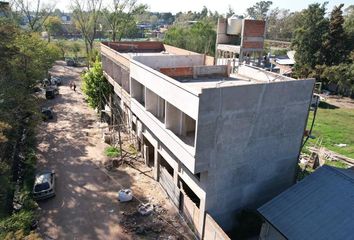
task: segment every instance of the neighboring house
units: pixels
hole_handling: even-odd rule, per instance
[[[325,165],[303,180],[270,201],[258,209],[265,219],[260,236],[260,240],[280,240],[284,239],[295,240],[312,240],[335,239],[347,240],[354,239],[353,230],[354,232],[354,169],[348,169],[344,170]]]
[[[63,24],[65,25],[72,24],[71,16],[70,15],[62,14],[60,18]]]
[[[215,66],[213,58],[156,42],[102,42],[101,51],[104,74],[114,88],[113,105],[112,112],[121,112],[122,119],[136,138],[138,148],[142,152],[146,162],[153,170],[154,178],[159,181],[175,205],[194,226],[198,235],[207,239],[214,239],[216,234],[223,239],[217,232],[218,227],[213,227],[217,223],[225,230],[231,230],[236,223],[236,214],[245,208],[256,208],[292,185],[296,179],[297,163],[312,94],[314,80],[297,80],[266,71],[255,67],[240,65],[237,73],[231,75],[231,65]]]
[[[294,57],[295,51],[289,51],[286,56],[275,56],[275,57],[270,59],[270,61],[272,65],[271,69],[272,71],[276,71],[282,75],[291,76],[293,67],[295,64],[295,59]]]

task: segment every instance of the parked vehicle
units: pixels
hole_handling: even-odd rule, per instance
[[[47,88],[45,94],[46,99],[54,99],[56,95],[55,90],[52,88]]]
[[[42,118],[44,121],[53,119],[54,118],[54,114],[52,109],[50,108],[42,108],[41,110]]]
[[[40,200],[50,198],[55,196],[55,171],[46,170],[36,174],[35,178],[35,182],[34,184],[32,193],[35,200]]]
[[[67,58],[65,59],[67,66],[71,66],[76,67],[77,65],[77,61],[75,59],[71,58]]]
[[[61,78],[57,77],[51,77],[51,84],[54,85],[60,86],[62,83],[62,82]]]
[[[46,77],[42,82],[43,87],[46,87],[51,85],[51,83]]]

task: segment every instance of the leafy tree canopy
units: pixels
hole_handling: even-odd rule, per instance
[[[246,11],[248,17],[259,20],[266,20],[268,12],[270,8],[273,3],[272,1],[261,1],[259,2],[258,2],[253,6],[249,8],[248,7]]]
[[[171,45],[204,54],[214,55],[215,51],[216,31],[215,33],[214,27],[210,22],[198,22],[189,27],[182,26],[180,25],[176,25],[168,30],[165,35],[165,43]]]
[[[95,62],[94,62],[92,67],[87,72],[83,74],[82,79],[83,77],[83,91],[85,94],[87,98],[89,105],[93,108],[97,108],[100,110],[104,108],[104,103],[106,98],[107,99],[111,91],[111,86],[104,76],[103,73],[102,64],[97,57]]]

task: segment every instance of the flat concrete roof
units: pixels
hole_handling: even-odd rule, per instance
[[[200,93],[202,92],[202,89],[208,89],[224,87],[241,86],[246,85],[250,85],[259,83],[263,83],[263,81],[257,81],[253,79],[250,79],[240,75],[236,74],[233,74],[229,76],[231,77],[199,77],[195,79],[191,78],[174,78],[178,81],[184,85],[197,91]]]

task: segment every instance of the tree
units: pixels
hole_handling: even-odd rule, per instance
[[[165,33],[164,42],[167,44],[185,49],[186,47],[186,40],[185,36],[187,36],[188,29],[187,29],[184,27],[179,25],[175,25],[168,29],[169,30]]]
[[[48,34],[48,42],[50,42],[50,36],[53,35],[58,35],[62,33],[63,31],[63,29],[61,21],[58,17],[54,16],[49,16],[44,23],[44,27]]]
[[[89,59],[91,54],[92,54],[94,41],[96,37],[98,28],[98,23],[102,1],[103,0],[73,0],[71,7],[73,11],[72,15],[77,27],[81,33],[84,39],[85,45],[86,54]],[[88,63],[89,66],[89,60]]]
[[[307,9],[302,12],[301,16],[302,16],[300,26],[299,28],[295,30],[295,34],[292,43],[294,50],[296,50],[295,58],[296,62],[295,67],[295,72],[299,76],[306,77],[312,69],[314,69],[316,65],[322,65],[325,59],[324,54],[323,43],[326,39],[326,35],[328,31],[328,19],[325,18],[326,8],[326,3],[321,5],[316,3],[317,4],[311,4]]]
[[[82,76],[83,80],[83,91],[87,98],[89,104],[92,108],[96,108],[99,110],[103,109],[104,107],[105,100],[103,99],[108,99],[108,97],[111,91],[111,86],[103,74],[102,65],[102,64],[97,57],[96,60],[93,64],[92,68]]]
[[[66,58],[65,57],[67,47],[65,43],[65,41],[61,40],[57,42],[56,41],[56,45],[58,48],[60,50],[62,59]]]
[[[48,70],[57,58],[59,53],[56,47],[44,41],[36,34],[27,32],[22,30],[8,20],[0,19],[0,83],[0,184],[0,215],[7,211],[10,215],[12,211],[14,185],[17,180],[14,169],[18,169],[13,157],[14,147],[23,134],[22,128],[34,122],[33,118],[38,114],[39,108],[36,97],[32,94],[34,86],[47,75]],[[0,238],[4,237],[4,227],[0,231]]]
[[[215,52],[216,33],[213,26],[210,23],[201,21],[195,24],[191,27],[189,32],[186,36],[186,48],[190,50],[209,55],[214,56]]]
[[[340,4],[340,5],[335,7],[331,13],[329,25],[329,30],[326,41],[324,42],[325,60],[325,64],[329,66],[332,65],[336,65],[343,62],[346,58],[348,54],[346,43],[347,43],[347,36],[344,30],[343,26],[344,22],[343,13],[341,9],[343,8],[344,4]]]
[[[228,18],[235,14],[235,12],[233,8],[232,9],[231,5],[228,5],[228,10],[226,14],[226,18]]]
[[[74,56],[77,60],[78,56],[78,52],[79,53],[81,49],[79,44],[76,42],[74,42],[70,47],[71,50],[74,54]]]
[[[113,0],[113,6],[111,10],[105,8],[103,16],[104,16],[109,29],[112,33],[112,41],[116,41],[116,40],[120,41],[123,36],[128,34],[135,29],[135,19],[137,15],[144,13],[148,6],[142,4],[138,5],[136,0]]]
[[[346,12],[344,24],[344,29],[348,37],[348,41],[347,42],[349,50],[352,51],[354,50],[354,5],[351,5],[345,9],[345,14]]]
[[[203,8],[199,14],[198,18],[200,19],[204,19],[208,17],[208,10],[206,6],[203,6]]]
[[[172,24],[173,23],[175,19],[171,12],[166,12],[168,13],[162,13],[162,18],[164,22],[164,23],[168,24]]]
[[[55,6],[56,5],[50,4],[44,4],[46,5],[41,4],[41,0],[32,0],[34,1],[26,0],[12,0],[13,5],[20,10],[21,13],[26,20],[31,31],[36,32],[40,31],[43,26],[43,25],[46,20],[51,14]]]
[[[216,33],[213,26],[210,22],[206,21],[201,21],[196,23],[189,27],[182,25],[176,25],[172,27],[166,32],[164,42],[167,44],[197,52],[214,56],[216,37]]]
[[[271,1],[261,1],[259,2],[258,2],[253,6],[249,8],[248,7],[246,11],[248,17],[259,20],[266,20],[267,16],[267,14],[273,2]]]
[[[277,40],[290,41],[292,40],[293,36],[294,30],[300,27],[301,15],[303,14],[300,12],[292,12],[291,13],[289,9],[283,9],[275,8],[270,11],[268,16],[267,19],[267,28],[266,35],[267,39]]]

